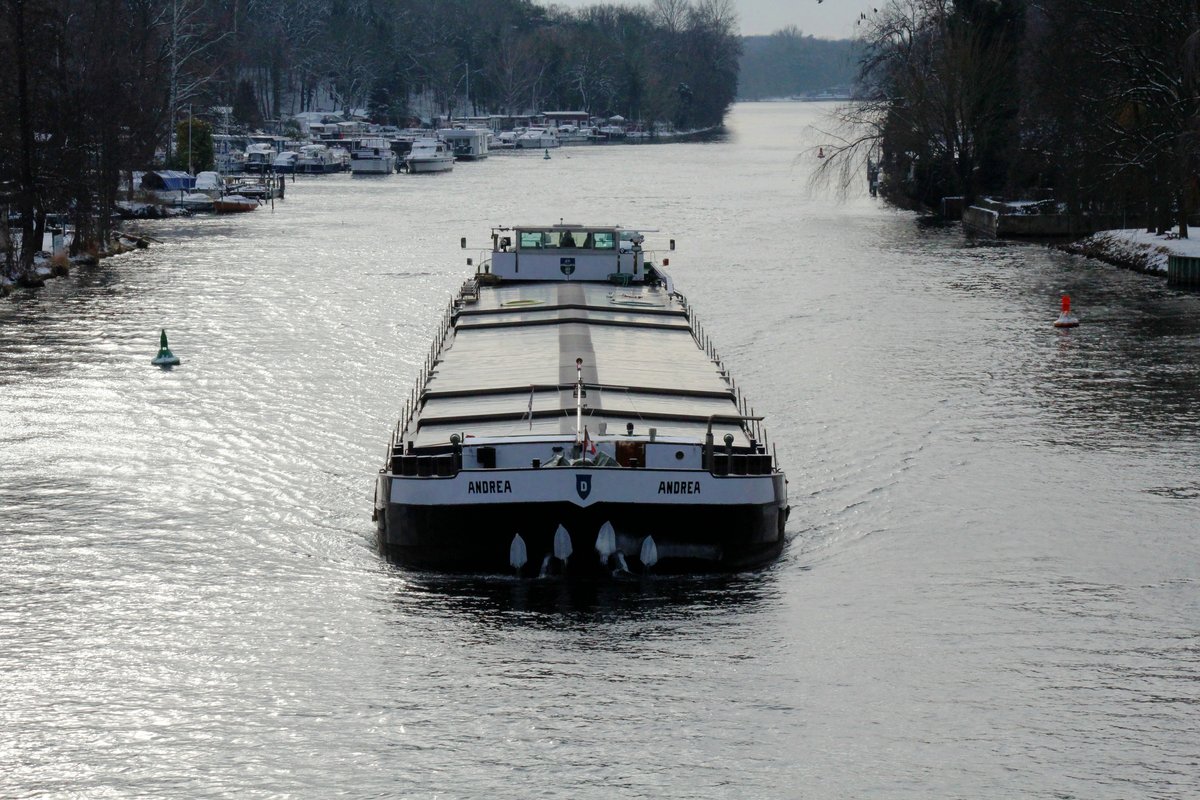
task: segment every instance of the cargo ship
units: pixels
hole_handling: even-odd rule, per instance
[[[420,373],[389,440],[386,462],[377,477],[374,510],[381,550],[398,563],[420,569],[532,577],[550,575],[629,575],[726,572],[759,567],[781,554],[789,510],[785,478],[761,423],[666,269],[670,259],[644,247],[646,229],[560,224],[493,228],[489,248],[466,262],[475,269],[448,303]]]

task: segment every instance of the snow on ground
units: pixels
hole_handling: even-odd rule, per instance
[[[1148,233],[1143,229],[1117,229],[1098,232],[1074,244],[1070,250],[1148,272],[1166,274],[1168,255],[1200,257],[1200,239],[1179,239],[1175,233],[1162,234]]]
[[[1030,214],[1028,215],[1066,213],[1066,204],[1056,201],[1047,199],[1041,200],[1008,200],[992,197],[983,197],[980,204],[995,211],[1010,214]]]

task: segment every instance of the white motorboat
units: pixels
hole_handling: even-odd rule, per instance
[[[560,147],[560,142],[554,129],[530,127],[516,137],[516,147],[526,149],[543,149]]]
[[[339,171],[340,167],[337,158],[328,146],[321,144],[310,144],[300,147],[294,166],[295,172],[305,174],[324,174]]]
[[[447,307],[421,373],[391,437],[387,459],[377,478],[374,511],[381,547],[396,561],[421,568],[492,574],[618,576],[633,573],[737,571],[766,563],[781,553],[788,513],[786,481],[755,415],[686,301],[653,254],[642,250],[643,233],[618,227],[561,224],[492,229],[491,249]]]
[[[582,128],[576,125],[567,123],[559,126],[556,130],[558,138],[561,144],[565,145],[570,144],[577,144],[591,142],[599,137],[592,128]]]
[[[211,199],[221,196],[225,190],[225,184],[219,173],[214,171],[202,171],[197,174],[194,191],[206,195]]]
[[[455,157],[446,142],[436,139],[425,138],[414,141],[411,149],[403,163],[404,169],[412,173],[444,172],[452,170],[454,165]]]
[[[392,149],[389,140],[382,138],[367,138],[356,141],[351,152],[351,173],[356,174],[390,174],[396,171],[396,156]]]
[[[341,172],[348,171],[350,168],[351,158],[350,151],[343,147],[334,145],[329,147],[330,154],[334,161],[336,168],[334,171]]]

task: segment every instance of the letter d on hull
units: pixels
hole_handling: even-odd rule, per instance
[[[590,495],[592,476],[577,474],[575,477],[577,493],[581,499],[585,499]]]

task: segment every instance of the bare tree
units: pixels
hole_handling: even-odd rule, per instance
[[[197,97],[216,72],[217,65],[204,62],[204,57],[231,33],[214,31],[207,15],[209,10],[203,0],[168,0],[162,7],[161,14],[156,23],[165,29],[163,40],[168,81],[168,129],[172,128],[180,109]],[[168,159],[173,151],[173,140],[169,129],[166,142]]]
[[[829,149],[817,177],[847,186],[863,168],[884,170],[887,194],[933,203],[946,193],[973,197],[985,182],[1004,181],[991,175],[998,169],[988,162],[1008,144],[1009,125],[1015,114],[1013,31],[1006,28],[1006,17],[974,17],[945,0],[890,0],[880,11],[860,18],[865,55],[860,71],[861,101],[842,109],[827,141],[817,145]]]
[[[21,218],[21,249],[15,265],[16,279],[28,279],[31,273],[34,257],[40,247],[44,232],[46,211],[43,185],[40,176],[41,159],[35,130],[41,127],[35,119],[34,95],[43,87],[33,63],[36,42],[40,40],[49,10],[44,3],[21,0],[4,0],[0,48],[9,50],[13,59],[15,72],[11,96],[6,90],[3,95],[5,116],[16,125],[5,124],[4,172],[15,177],[16,206]]]
[[[509,115],[521,112],[534,86],[544,75],[547,63],[540,57],[532,39],[523,35],[502,36],[492,52],[486,71],[491,81],[496,87],[501,108]]]
[[[651,6],[654,21],[668,36],[683,33],[686,28],[691,8],[688,0],[654,0]]]

